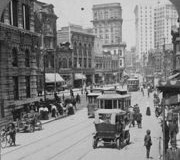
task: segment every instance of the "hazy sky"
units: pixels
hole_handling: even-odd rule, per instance
[[[92,8],[93,4],[111,3],[116,2],[121,3],[122,8],[123,24],[122,33],[123,31],[123,38],[122,36],[123,41],[125,41],[127,45],[127,49],[129,49],[133,46],[135,45],[135,23],[134,8],[136,4],[143,3],[150,3],[157,4],[157,0],[38,0],[40,1],[54,5],[55,14],[59,17],[57,21],[57,29],[59,30],[63,26],[65,26],[69,24],[67,23],[72,23],[82,25],[86,27],[92,27],[92,23],[90,22],[92,19]],[[164,2],[169,0],[159,0],[160,2]],[[83,6],[84,10],[82,12],[81,9]]]

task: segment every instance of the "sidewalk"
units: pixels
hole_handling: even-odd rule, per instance
[[[81,96],[81,102],[79,105],[77,102],[77,110],[75,111],[75,115],[77,111],[82,110],[80,109],[86,107],[87,103],[86,101],[85,94],[84,94],[82,95]],[[57,117],[56,118],[48,116],[51,117],[47,120],[41,120],[41,122],[43,125],[51,122],[57,120],[67,117],[69,116],[67,115],[61,115]]]

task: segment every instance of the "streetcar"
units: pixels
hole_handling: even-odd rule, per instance
[[[101,90],[95,90],[98,92],[93,92],[88,94],[87,96],[88,100],[87,111],[88,111],[88,115],[89,119],[90,117],[94,117],[94,114],[95,112],[98,108],[97,97],[101,95],[101,93],[102,95]]]
[[[116,93],[106,93],[104,94],[103,94],[97,97],[98,101],[98,108],[101,109],[119,109],[127,111],[129,107],[131,104],[131,96],[128,94],[120,95],[122,94]]]
[[[139,89],[139,79],[133,78],[131,78],[127,80],[127,89],[129,92],[134,91],[138,91]]]

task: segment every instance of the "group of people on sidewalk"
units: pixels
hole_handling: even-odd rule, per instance
[[[140,128],[142,127],[142,115],[139,108],[138,104],[135,104],[134,107],[129,107],[133,109],[129,112],[130,116],[129,115],[130,119],[130,124],[131,122],[130,126],[130,128],[132,124],[134,128],[135,124],[136,121],[139,129]]]

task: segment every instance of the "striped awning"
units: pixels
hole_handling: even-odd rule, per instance
[[[56,83],[60,82],[64,82],[64,79],[59,75],[61,74],[55,73],[46,73],[45,75],[46,79],[46,83],[53,83],[58,82]]]

